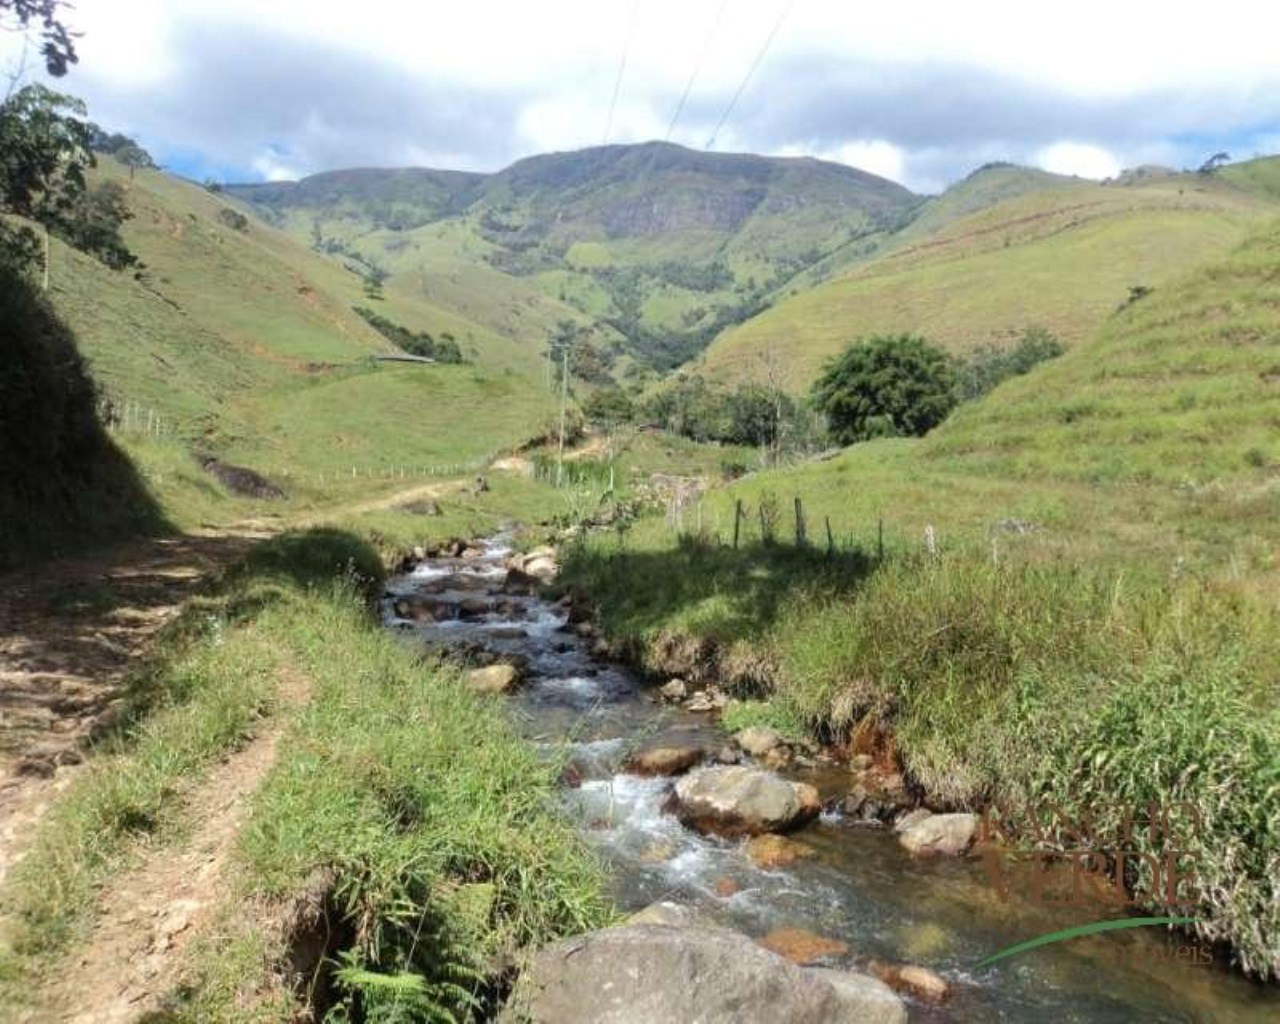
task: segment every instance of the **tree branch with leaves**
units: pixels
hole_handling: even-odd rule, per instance
[[[0,0],[0,29],[26,33],[34,30],[40,38],[41,53],[48,73],[55,77],[62,77],[78,59],[74,43],[76,35],[62,20],[62,12],[69,6],[61,0]]]

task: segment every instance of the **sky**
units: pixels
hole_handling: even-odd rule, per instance
[[[85,98],[96,123],[135,136],[165,166],[200,180],[281,180],[352,166],[417,166],[492,171],[539,152],[666,138],[689,147],[832,159],[893,179],[919,192],[938,192],[984,163],[1000,159],[1098,179],[1146,162],[1192,168],[1222,149],[1238,159],[1280,151],[1280,5],[1224,0],[1193,8],[1141,0],[1074,0],[1070,5],[990,0],[865,4],[842,0],[544,0],[436,3],[383,0],[344,4],[313,0],[77,0],[65,19],[81,32],[80,63],[57,87]],[[0,33],[0,68],[14,67],[21,49],[13,33]]]

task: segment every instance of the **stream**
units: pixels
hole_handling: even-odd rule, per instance
[[[1129,1024],[1136,1021],[1229,1024],[1280,1020],[1280,987],[1256,985],[1216,964],[1192,964],[1178,959],[1179,939],[1152,927],[1058,943],[976,971],[983,958],[1024,940],[1081,922],[1049,909],[1000,898],[976,858],[912,860],[888,829],[869,827],[827,812],[797,835],[817,855],[773,871],[756,868],[744,853],[744,841],[703,836],[685,828],[662,807],[673,780],[625,775],[620,767],[633,750],[649,746],[697,744],[714,751],[728,740],[712,717],[666,706],[628,669],[593,658],[591,642],[566,629],[565,610],[541,598],[507,594],[502,590],[510,551],[500,538],[480,544],[480,557],[431,559],[389,582],[383,606],[383,621],[408,643],[479,646],[526,661],[525,683],[506,699],[520,730],[552,756],[567,755],[581,781],[563,790],[564,807],[611,867],[614,899],[623,910],[637,910],[660,899],[684,904],[754,937],[781,927],[795,927],[846,943],[852,952],[828,965],[856,968],[868,958],[922,964],[948,980],[952,996],[939,1007],[908,1001],[912,1022],[1075,1022]],[[427,596],[444,604],[484,598],[500,608],[479,616],[423,622],[398,618],[394,606],[398,598]],[[788,777],[813,783],[826,798],[842,795],[849,789],[849,772],[840,766],[787,770]]]

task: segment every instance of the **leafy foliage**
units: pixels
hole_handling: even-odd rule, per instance
[[[39,223],[117,270],[137,263],[119,236],[120,225],[129,216],[122,189],[105,184],[90,192],[84,173],[96,163],[91,147],[92,127],[81,119],[86,112],[83,102],[36,84],[19,89],[0,106],[0,212]],[[0,257],[18,265],[28,264],[40,249],[39,239],[26,224],[15,227],[0,225]]]
[[[60,19],[61,10],[69,6],[61,0],[0,0],[0,29],[9,28],[11,22],[18,30],[26,30],[33,25],[37,26],[42,40],[41,53],[45,61],[46,69],[51,76],[60,77],[66,74],[70,65],[79,62],[73,41],[74,34]]]
[[[635,403],[625,390],[614,385],[597,389],[583,402],[582,411],[589,422],[596,426],[615,427],[632,421],[637,413]]]
[[[950,355],[921,338],[908,335],[883,335],[852,344],[841,355],[829,362],[813,388],[814,405],[827,417],[829,430],[836,443],[849,444],[881,436],[923,435],[943,420],[955,405],[956,372]]]
[[[455,339],[448,335],[442,335],[439,340],[426,332],[413,332],[366,307],[355,307],[354,311],[383,336],[408,354],[422,356],[443,363],[463,363],[461,351]]]
[[[219,210],[217,215],[219,220],[224,224],[233,230],[241,232],[247,232],[249,225],[248,218],[241,213],[229,207],[224,207]]]
[[[705,378],[697,375],[680,380],[674,385],[655,394],[645,405],[645,414],[653,422],[672,432],[700,441],[711,441],[760,447],[776,447],[785,441],[795,447],[804,448],[812,438],[812,429],[806,409],[793,398],[780,390],[757,384],[744,384],[732,389],[710,384]]]
[[[133,216],[127,205],[124,187],[113,181],[104,181],[89,188],[78,197],[68,212],[59,232],[66,241],[81,251],[94,254],[105,264],[115,270],[122,270],[139,264],[138,258],[125,245],[120,235],[121,224]]]
[[[1001,348],[993,345],[983,346],[966,355],[960,362],[957,372],[958,397],[963,401],[972,401],[985,395],[1006,379],[1025,374],[1041,363],[1061,355],[1067,350],[1056,337],[1043,328],[1031,327],[1024,331],[1018,343],[1013,348]]]

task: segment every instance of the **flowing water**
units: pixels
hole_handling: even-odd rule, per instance
[[[696,835],[662,810],[671,780],[639,778],[619,771],[628,753],[638,747],[675,742],[718,748],[726,739],[709,717],[661,707],[627,669],[593,659],[589,642],[566,630],[566,613],[543,599],[503,594],[507,550],[499,540],[485,544],[482,558],[432,560],[389,583],[384,622],[411,642],[479,646],[525,659],[528,669],[523,687],[506,699],[523,732],[557,758],[567,754],[581,783],[564,789],[565,808],[611,865],[615,900],[625,909],[638,909],[661,898],[684,904],[756,937],[780,927],[795,927],[844,942],[852,951],[842,962],[854,968],[868,957],[923,964],[949,979],[953,996],[940,1007],[910,1004],[912,1022],[1202,1022],[1216,1024],[1280,1021],[1280,986],[1255,985],[1217,965],[1179,960],[1179,940],[1151,927],[1080,939],[1027,953],[981,970],[974,966],[991,954],[1029,938],[1086,921],[1020,902],[1002,902],[981,866],[970,859],[911,860],[889,832],[825,815],[798,835],[817,855],[779,870],[759,870],[746,856],[743,842]],[[429,593],[440,603],[487,596],[502,608],[478,618],[423,623],[399,620],[393,609],[396,597]],[[835,797],[849,789],[849,773],[829,767],[788,773]]]

